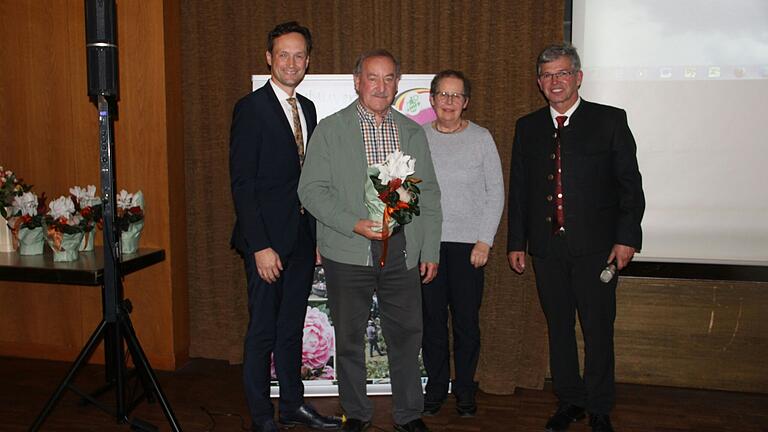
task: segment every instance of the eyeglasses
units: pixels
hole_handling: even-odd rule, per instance
[[[539,75],[539,79],[544,80],[550,80],[554,78],[557,78],[558,80],[568,78],[572,76],[572,75],[576,73],[577,72],[572,70],[570,71],[560,71],[553,73],[549,73],[549,72]]]
[[[450,93],[443,91],[444,92],[439,92],[433,95],[440,101],[443,102],[448,102],[448,101],[452,102],[454,99],[461,103],[465,100],[466,96],[464,94],[456,93]]]

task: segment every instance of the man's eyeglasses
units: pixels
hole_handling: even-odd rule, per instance
[[[577,72],[572,70],[570,71],[560,71],[553,73],[549,73],[549,72],[539,75],[539,79],[544,80],[550,80],[554,78],[559,79],[557,80],[568,78]]]
[[[434,95],[436,99],[442,102],[446,102],[456,100],[461,103],[465,100],[465,95],[458,93],[450,93],[443,91],[444,92],[439,92]]]

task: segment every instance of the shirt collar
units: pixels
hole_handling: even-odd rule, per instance
[[[358,99],[357,105],[358,116],[359,114],[360,118],[375,123],[375,114],[372,113],[365,109]],[[391,107],[387,110],[387,114],[384,117],[382,124],[388,122],[393,121],[392,110]]]
[[[576,102],[564,113],[560,113],[556,111],[553,107],[549,107],[551,117],[556,129],[557,125],[556,117],[561,116],[567,116],[564,126],[568,126],[572,115],[576,110],[580,104],[581,100],[580,95]]]
[[[269,82],[277,98],[281,101],[285,101],[289,98],[293,97],[297,97],[295,91],[293,96],[289,95],[271,79],[270,77]]]

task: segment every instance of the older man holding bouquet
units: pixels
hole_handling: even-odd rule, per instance
[[[436,274],[439,252],[441,223],[440,194],[424,132],[420,126],[391,108],[400,78],[399,62],[387,50],[374,50],[362,54],[354,65],[354,82],[359,98],[349,106],[323,120],[313,134],[299,184],[299,194],[302,204],[317,220],[317,238],[324,265],[330,306],[337,337],[337,371],[341,403],[347,418],[342,430],[363,431],[369,427],[373,412],[372,404],[366,395],[366,376],[364,338],[373,292],[377,293],[384,336],[387,341],[393,399],[393,415],[396,431],[428,431],[421,419],[423,399],[418,362],[422,333],[421,300],[421,281],[430,282]]]

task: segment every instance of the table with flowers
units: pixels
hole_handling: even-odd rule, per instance
[[[87,253],[81,253],[78,260],[69,262],[54,262],[50,249],[39,255],[22,256],[15,252],[0,252],[0,280],[9,281],[98,286],[103,285],[103,272],[104,268],[103,249],[98,247],[93,252]],[[126,275],[163,261],[165,257],[165,250],[154,248],[139,248],[136,253],[128,254],[123,254],[121,264],[121,274]]]

